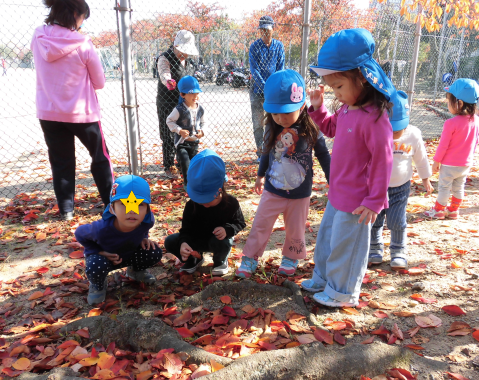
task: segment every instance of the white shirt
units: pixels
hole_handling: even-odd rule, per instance
[[[398,187],[402,185],[412,178],[413,172],[412,162],[414,161],[416,168],[421,179],[429,178],[432,174],[431,167],[428,160],[427,154],[420,130],[416,126],[409,125],[404,131],[403,135],[398,139],[392,140],[394,141],[393,152],[393,166],[390,180],[389,187]]]
[[[180,115],[179,110],[175,107],[166,120],[166,124],[167,124],[171,132],[175,133],[180,134],[182,128],[178,125],[176,123]],[[197,114],[199,107],[195,108],[191,108],[185,105],[190,113],[192,125],[196,125]],[[185,139],[182,137],[175,145],[181,144],[185,141],[196,141],[197,137],[193,135]],[[204,113],[200,120],[200,125],[198,129],[204,131],[205,123],[205,118]]]

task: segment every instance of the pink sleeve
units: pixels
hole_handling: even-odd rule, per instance
[[[91,41],[92,40],[88,41],[89,48],[86,52],[86,61],[85,61],[93,87],[95,90],[104,88],[105,82],[105,76],[103,68],[100,60],[97,54]]]
[[[445,121],[439,144],[436,151],[435,155],[433,159],[436,162],[441,163],[449,147],[450,142],[454,131],[454,126],[452,120],[454,119],[450,119]]]
[[[314,122],[316,123],[323,134],[328,137],[334,137],[336,133],[337,118],[337,114],[335,112],[332,116],[323,103],[320,108],[315,111],[311,105],[309,108],[308,113]]]
[[[393,158],[393,137],[392,128],[385,111],[378,121],[371,121],[372,128],[365,129],[364,141],[371,155],[369,170],[369,195],[362,200],[361,205],[366,207],[378,214],[383,208],[387,197],[387,191],[392,170]]]

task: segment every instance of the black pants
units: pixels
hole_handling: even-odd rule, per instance
[[[187,243],[194,250],[201,252],[213,252],[213,259],[214,267],[220,266],[226,261],[233,244],[233,238],[226,238],[222,240],[218,240],[214,235],[205,239],[200,239],[193,241]],[[180,250],[179,232],[168,236],[165,241],[165,249],[180,259],[180,261],[185,262],[181,259]]]
[[[134,271],[142,271],[157,264],[162,259],[162,251],[159,247],[154,249],[146,250],[139,248],[134,254],[130,255],[119,264],[115,265],[104,256],[97,254],[88,255],[85,259],[85,271],[88,279],[98,290],[102,290],[103,288],[104,281],[110,271],[130,266],[132,267]]]
[[[98,189],[100,195],[105,206],[109,203],[109,198],[113,180],[113,171],[108,151],[101,128],[101,122],[83,123],[71,123],[40,120],[40,122],[48,149],[49,158],[52,170],[54,191],[56,196],[60,213],[72,212],[74,210],[75,176],[76,161],[75,154],[75,144],[74,140],[75,136],[79,138],[83,145],[87,148],[92,159],[91,168],[91,172]]]
[[[167,118],[174,108],[176,106],[166,105],[157,105],[158,116],[159,120],[159,127],[160,135],[162,142],[163,162],[165,170],[170,169],[174,164],[175,157],[176,151],[174,144],[174,133],[170,131],[170,130],[166,123]]]
[[[190,161],[198,152],[198,142],[185,142],[178,145],[177,148],[177,160],[180,166],[184,181],[185,186],[187,183],[187,172],[189,167]]]

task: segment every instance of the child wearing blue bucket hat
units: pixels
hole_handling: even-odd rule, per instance
[[[324,105],[324,86],[310,92],[311,107],[308,111],[314,121],[326,136],[335,137],[331,165],[330,186],[328,194],[328,202],[318,233],[314,255],[315,267],[312,279],[302,282],[303,289],[317,293],[313,297],[316,302],[327,306],[338,307],[358,305],[361,284],[367,268],[371,226],[379,212],[388,206],[387,191],[392,168],[392,129],[388,117],[388,112],[392,105],[389,101],[396,91],[387,76],[372,57],[375,46],[371,33],[364,29],[347,29],[331,35],[319,51],[317,66],[312,67],[333,90],[335,96],[334,111],[331,115]]]
[[[267,114],[266,119],[263,149],[256,179],[255,188],[257,194],[261,194],[261,198],[249,236],[243,250],[242,262],[236,273],[237,277],[248,278],[255,272],[259,259],[263,254],[273,229],[274,224],[280,213],[283,213],[286,235],[282,253],[282,260],[277,273],[290,276],[295,273],[299,260],[306,258],[305,225],[308,214],[312,188],[313,168],[313,150],[328,180],[329,178],[330,155],[323,136],[307,113],[305,105],[306,97],[304,79],[294,70],[281,70],[271,75],[266,82],[264,89],[265,101],[263,107]]]
[[[213,252],[213,262],[212,275],[216,276],[226,274],[229,268],[228,257],[233,245],[233,237],[246,227],[242,211],[238,201],[234,196],[227,194],[224,184],[227,180],[225,163],[213,150],[205,149],[192,159],[188,171],[188,177],[187,192],[191,199],[186,204],[184,209],[181,228],[179,232],[168,236],[165,241],[166,250],[179,258],[183,265],[179,272],[193,273],[204,261],[203,252]]]
[[[155,277],[146,270],[159,262],[162,257],[162,251],[158,244],[148,239],[149,230],[153,227],[155,221],[149,205],[151,201],[149,184],[142,178],[132,175],[126,175],[115,179],[110,195],[110,202],[104,212],[101,220],[92,223],[79,226],[74,233],[78,242],[84,246],[85,266],[86,274],[90,284],[87,300],[90,305],[101,303],[105,300],[107,288],[107,276],[109,272],[120,268],[127,267],[126,275],[133,280],[150,284],[155,283]]]
[[[432,169],[433,173],[439,172],[438,194],[435,205],[429,210],[425,212],[425,216],[436,219],[457,219],[459,215],[459,208],[463,202],[466,178],[473,163],[473,156],[479,140],[479,119],[476,113],[476,104],[479,98],[479,85],[471,79],[459,78],[451,86],[445,88],[449,112],[456,116],[451,119],[445,121],[439,144],[433,159],[434,163]],[[451,191],[452,195],[451,205],[447,206]]]
[[[173,110],[167,118],[166,122],[170,130],[175,133],[174,143],[176,150],[176,156],[182,172],[184,181],[184,187],[186,191],[187,179],[187,174],[190,161],[198,152],[199,139],[204,137],[205,119],[205,111],[203,107],[199,102],[199,94],[202,93],[198,80],[192,76],[184,76],[178,83],[178,88],[180,92],[179,104]]]
[[[406,230],[407,224],[406,211],[413,172],[413,161],[427,194],[432,194],[433,188],[429,179],[432,173],[421,132],[417,127],[409,124],[409,109],[407,93],[398,90],[396,96],[391,99],[394,105],[390,119],[393,131],[394,146],[393,151],[393,165],[388,190],[389,207],[381,211],[378,215],[371,230],[371,236],[368,264],[380,264],[383,258],[384,248],[382,233],[384,222],[386,217],[388,229],[392,232],[389,248],[391,258],[390,265],[393,270],[405,269],[407,265],[407,235]]]

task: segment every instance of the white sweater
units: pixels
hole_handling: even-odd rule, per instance
[[[402,185],[412,178],[413,172],[412,162],[413,160],[421,179],[429,178],[432,174],[431,167],[429,163],[424,143],[421,135],[421,131],[415,126],[409,125],[404,131],[403,135],[398,139],[394,139],[393,156],[393,165],[389,187],[398,187]]]

